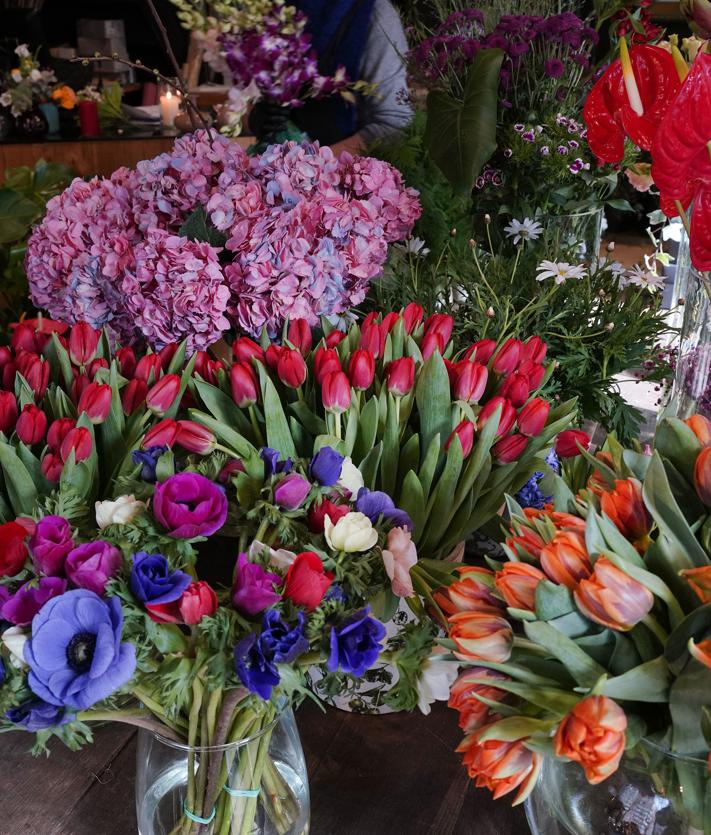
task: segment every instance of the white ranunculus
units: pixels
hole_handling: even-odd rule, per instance
[[[417,682],[418,700],[418,707],[424,715],[428,715],[431,711],[430,705],[436,701],[445,701],[449,698],[451,686],[457,678],[458,672],[458,663],[451,661],[444,661],[439,659],[436,652],[424,662]]]
[[[128,524],[133,521],[136,517],[146,509],[146,503],[136,499],[134,495],[124,495],[113,501],[108,500],[100,502],[96,502],[95,507],[97,524],[101,530],[111,525],[123,525]]]
[[[21,669],[27,666],[24,660],[24,647],[29,637],[25,629],[18,626],[14,626],[5,630],[0,638],[2,642],[7,648],[10,654],[10,662],[16,669]]]
[[[346,457],[343,462],[340,477],[336,485],[346,490],[355,498],[360,490],[364,485],[363,477],[359,469],[353,463],[350,457]]]
[[[289,568],[296,558],[296,554],[285,549],[281,549],[275,550],[258,540],[254,540],[248,551],[248,557],[251,562],[255,562],[266,550],[269,555],[269,562],[272,567],[276,569],[285,571]]]
[[[326,541],[331,549],[335,551],[341,551],[349,553],[366,551],[374,547],[378,541],[378,533],[367,516],[359,512],[350,512],[338,520],[335,526],[327,514],[324,518],[324,528]]]

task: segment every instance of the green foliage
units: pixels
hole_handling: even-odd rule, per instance
[[[402,647],[395,653],[395,662],[399,675],[398,683],[387,693],[385,699],[386,704],[395,710],[413,710],[417,707],[418,699],[417,683],[422,673],[422,666],[431,655],[436,633],[436,627],[430,622],[410,623],[401,630],[398,636],[401,640]]]

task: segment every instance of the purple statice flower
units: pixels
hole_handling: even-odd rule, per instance
[[[568,153],[568,149],[567,147],[563,145],[559,145],[556,150],[558,154],[563,155],[567,155]]]
[[[31,537],[28,544],[33,564],[37,572],[43,574],[51,576],[62,576],[64,572],[64,565],[67,555],[75,546],[71,526],[65,517],[50,515],[39,520]]]
[[[285,473],[289,473],[293,467],[293,463],[291,459],[280,460],[280,453],[276,450],[269,447],[264,447],[259,450],[259,454],[264,462],[265,478],[269,478],[276,474]]]
[[[341,671],[361,678],[375,663],[379,656],[386,633],[385,626],[370,615],[370,607],[366,607],[352,615],[343,622],[331,628],[330,639],[330,652],[326,667],[331,672]]]
[[[513,155],[513,150],[510,148],[505,148],[503,152],[503,156],[506,158],[511,158]]]
[[[183,472],[170,477],[156,486],[152,506],[154,516],[170,537],[181,539],[192,539],[198,537],[209,537],[223,527],[227,517],[227,499],[223,488],[204,476],[194,472]]]
[[[376,524],[381,517],[396,527],[402,527],[411,530],[413,526],[412,521],[406,512],[396,507],[393,500],[387,493],[380,491],[372,491],[362,486],[358,492],[355,505],[355,509],[369,518],[372,523]]]
[[[292,511],[297,509],[303,504],[310,492],[311,488],[311,483],[304,477],[296,473],[290,473],[283,478],[274,488],[274,501],[277,506],[287,511]]]
[[[168,450],[168,446],[152,446],[145,450],[136,450],[132,451],[132,459],[134,464],[141,465],[140,477],[147,483],[153,484],[157,481],[156,470],[158,460],[162,454]]]
[[[247,554],[241,553],[238,558],[234,576],[234,581],[231,594],[232,603],[240,613],[250,616],[258,614],[281,600],[281,594],[275,591],[275,586],[283,584],[280,576],[266,571],[262,566],[248,561]]]
[[[28,626],[36,615],[48,601],[63,594],[66,590],[67,584],[66,580],[56,577],[40,577],[39,579],[26,582],[8,599],[4,602],[0,611],[1,618],[17,626]]]
[[[523,133],[525,130],[525,125],[521,123],[515,123],[513,127],[516,132],[519,133]]]
[[[579,143],[575,140],[569,140],[567,144],[572,149],[576,149],[579,147]]]
[[[48,703],[40,699],[35,699],[24,703],[7,711],[5,715],[8,721],[30,732],[36,732],[62,726],[76,719],[76,715],[56,705]]]
[[[116,546],[101,540],[82,544],[75,548],[68,554],[65,566],[67,577],[74,586],[90,590],[99,595],[105,594],[107,583],[118,574],[123,564],[122,554]]]
[[[344,458],[345,457],[329,446],[325,446],[320,449],[312,459],[309,466],[309,476],[322,486],[331,486],[336,484],[341,474]]]
[[[527,130],[522,133],[521,137],[524,141],[529,142],[535,142],[535,132],[532,130]]]
[[[561,60],[556,58],[545,60],[544,65],[544,71],[547,76],[551,78],[559,78],[565,73],[565,66]]]
[[[539,150],[540,155],[543,156],[549,156],[550,154],[550,147],[547,145],[543,145]]]
[[[133,563],[129,581],[129,585],[135,598],[145,604],[158,605],[173,602],[179,599],[191,583],[193,579],[186,573],[178,570],[172,571],[166,557],[160,554],[149,554],[143,551],[133,555]]]
[[[24,648],[24,658],[29,667],[28,684],[33,693],[42,700],[54,706],[85,710],[123,687],[133,676],[136,666],[135,646],[121,642],[123,617],[118,597],[104,600],[91,591],[80,589],[67,592],[45,604],[33,620],[31,636]]]

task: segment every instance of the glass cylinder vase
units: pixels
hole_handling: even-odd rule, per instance
[[[704,809],[709,779],[706,762],[700,759],[676,755],[645,739],[624,756],[617,771],[604,781],[591,786],[579,764],[545,757],[538,783],[526,804],[526,813],[532,835],[599,835],[603,833],[618,833],[628,835],[701,835],[704,831]]]
[[[137,749],[136,808],[139,835],[306,835],[309,830],[310,809],[308,780],[303,752],[292,709],[288,708],[269,724],[247,737],[217,747],[197,747],[185,745],[147,730],[140,730]]]
[[[562,260],[566,258],[575,262],[590,262],[597,258],[600,250],[604,213],[602,207],[588,211],[561,215],[549,215],[539,218],[544,230],[542,235],[537,242],[537,246],[543,248],[547,254],[544,257],[554,260]]]

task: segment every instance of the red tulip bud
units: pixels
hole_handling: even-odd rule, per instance
[[[70,394],[72,401],[77,405],[83,393],[91,381],[86,373],[77,373],[76,369],[72,369],[75,375],[75,376],[70,388]]]
[[[279,378],[283,384],[291,388],[299,388],[304,382],[307,375],[307,369],[302,355],[296,350],[287,348],[283,348],[278,362],[277,371]]]
[[[390,333],[400,319],[400,314],[396,312],[389,312],[383,317],[382,321],[381,326],[383,330],[386,335]]]
[[[265,364],[265,353],[260,345],[248,337],[244,336],[238,338],[233,344],[232,349],[233,355],[235,360],[251,364],[252,360],[255,359]]]
[[[375,373],[375,358],[371,353],[363,349],[358,349],[352,353],[348,368],[348,374],[353,388],[357,390],[365,390],[369,388],[373,381]]]
[[[33,353],[40,354],[48,340],[48,336],[40,333],[30,323],[22,322],[17,325],[14,331],[11,340],[12,349],[17,352],[23,350]]]
[[[15,431],[22,442],[28,446],[31,446],[38,443],[44,439],[48,423],[47,417],[43,410],[32,404],[27,404],[23,409],[17,421]],[[0,398],[2,394],[0,391]]]
[[[470,421],[465,419],[460,422],[450,435],[445,444],[445,450],[448,451],[455,436],[459,437],[463,452],[464,458],[468,457],[473,448],[475,433],[475,425]]]
[[[349,506],[345,504],[336,504],[325,498],[320,504],[314,503],[308,511],[308,529],[314,533],[324,533],[324,520],[327,515],[334,526],[338,520],[350,512]]]
[[[521,360],[529,360],[535,363],[541,364],[545,360],[547,353],[547,344],[537,336],[533,336],[528,339],[526,343],[522,346],[521,355]]]
[[[411,334],[419,325],[422,321],[424,314],[424,308],[413,301],[406,306],[402,312],[404,327],[406,333]]]
[[[96,373],[101,369],[109,369],[109,364],[107,360],[103,358],[98,358],[91,361],[87,367],[86,372],[90,380],[94,380]]]
[[[187,420],[177,420],[178,428],[175,442],[186,450],[190,452],[206,455],[214,451],[216,444],[216,439],[213,433],[205,427],[193,421]]]
[[[512,373],[516,368],[521,357],[522,343],[517,339],[509,338],[495,354],[492,365],[492,370],[498,374],[507,375]]]
[[[138,361],[134,374],[134,378],[143,380],[150,385],[159,379],[162,375],[162,368],[160,356],[157,354],[147,354]]]
[[[523,407],[519,413],[517,421],[519,431],[524,435],[530,437],[536,437],[541,433],[547,422],[550,411],[550,404],[541,398],[537,397],[531,400]]]
[[[164,346],[159,352],[158,356],[160,357],[161,367],[164,372],[167,372],[174,357],[177,352],[178,345],[174,343],[171,343]]]
[[[176,374],[167,374],[155,383],[149,390],[146,396],[146,405],[148,409],[158,416],[164,415],[172,406],[179,394],[181,385],[181,378]]]
[[[110,385],[104,385],[96,383],[89,383],[84,390],[79,400],[77,408],[80,415],[85,412],[93,424],[99,424],[106,420],[110,411],[112,399],[112,389]]]
[[[227,483],[235,472],[245,472],[244,464],[238,459],[230,459],[222,468],[218,476],[218,480],[222,483]]]
[[[277,371],[279,359],[284,349],[280,346],[276,345],[270,345],[265,352],[265,358],[266,364],[272,371]]]
[[[73,450],[77,463],[86,459],[91,455],[93,444],[91,433],[85,427],[75,427],[68,432],[61,444],[60,453],[62,461],[66,462]]]
[[[72,429],[76,426],[76,422],[72,419],[68,418],[60,418],[51,423],[47,436],[47,444],[52,452],[59,453],[63,440]]]
[[[488,371],[485,365],[467,360],[461,360],[454,365],[455,375],[455,381],[453,387],[453,394],[456,399],[472,403],[477,403],[485,391],[488,378]]]
[[[41,459],[41,470],[46,479],[50,482],[55,483],[59,482],[63,469],[64,463],[59,453],[49,452]]]
[[[415,374],[415,363],[413,357],[403,357],[391,362],[388,366],[386,374],[386,385],[389,392],[396,396],[403,396],[409,393],[413,389]]]
[[[453,317],[447,314],[432,314],[426,321],[424,327],[425,338],[430,334],[435,333],[440,335],[442,339],[442,351],[450,338],[452,333],[454,321]]]
[[[520,407],[525,403],[529,395],[529,381],[527,376],[521,373],[515,372],[504,379],[497,394],[509,400],[514,407]]]
[[[694,482],[697,493],[702,502],[707,506],[711,508],[711,446],[709,447],[704,447],[701,452],[697,457],[694,469]]]
[[[120,372],[125,378],[129,379],[133,377],[135,373],[137,365],[137,362],[135,354],[132,348],[127,346],[128,347],[121,347],[116,353],[116,358],[118,362]]]
[[[374,321],[368,322],[366,318],[361,326],[361,333],[359,347],[372,353],[377,360],[383,355],[387,334],[385,330],[381,325]]]
[[[326,336],[325,340],[327,348],[335,348],[339,343],[345,339],[347,335],[345,332],[338,330],[333,330]]]
[[[148,388],[147,383],[139,379],[132,379],[121,392],[121,398],[123,410],[127,416],[133,414],[136,410],[144,405]]]
[[[18,416],[18,409],[15,395],[9,391],[0,391],[0,431],[9,436],[15,426]]]
[[[526,436],[518,434],[514,434],[503,438],[496,443],[492,449],[492,454],[495,460],[501,464],[507,464],[517,461],[525,451],[528,441]]]
[[[179,426],[177,421],[170,419],[164,419],[149,430],[145,435],[141,445],[145,450],[155,446],[165,446],[171,448],[176,442],[179,430]]]
[[[325,378],[330,374],[338,372],[342,370],[340,359],[336,349],[325,348],[321,346],[314,352],[313,366],[315,379],[319,385],[323,385]]]
[[[79,322],[72,327],[69,336],[69,353],[72,361],[75,365],[80,366],[86,365],[92,360],[96,352],[100,337],[100,331],[96,330],[87,323],[83,322]]]
[[[457,364],[453,362],[446,358],[443,358],[443,361],[448,374],[451,389],[455,386],[457,379],[458,375]]]
[[[37,400],[42,398],[47,388],[49,381],[50,368],[48,362],[42,359],[37,355],[22,350],[17,356],[17,368],[19,372],[25,379],[34,393]]]
[[[322,386],[322,400],[324,408],[330,412],[338,414],[345,412],[350,408],[351,402],[351,389],[350,382],[346,374],[342,371],[338,371],[327,375]]]
[[[251,364],[243,362],[235,362],[230,371],[230,381],[232,396],[235,403],[241,408],[245,408],[252,405],[258,401],[258,383],[255,371]]]
[[[581,454],[578,444],[585,450],[589,449],[590,441],[589,436],[582,430],[571,429],[563,431],[559,434],[556,440],[555,449],[556,455],[560,458],[568,458],[575,457]]]
[[[1,382],[3,390],[14,390],[14,387],[17,369],[14,361],[12,361],[3,366],[1,370],[2,376]]]
[[[477,362],[485,365],[489,362],[496,348],[496,342],[491,339],[484,339],[474,343],[464,352],[463,359],[469,359],[474,358]]]
[[[178,603],[178,607],[183,623],[189,626],[198,624],[203,618],[214,615],[218,608],[218,599],[216,593],[206,581],[195,581],[184,592]]]
[[[420,349],[424,360],[426,360],[437,350],[441,355],[444,351],[445,345],[445,341],[441,333],[435,332],[431,332],[425,334],[421,344]]]
[[[310,353],[313,343],[311,327],[305,319],[294,319],[290,321],[287,333],[287,340],[305,357]]]
[[[508,400],[500,396],[494,397],[485,404],[478,416],[478,426],[481,430],[500,405],[501,409],[501,414],[497,433],[497,437],[501,437],[508,434],[516,420],[517,414],[515,409]]]
[[[196,354],[196,359],[193,371],[193,375],[197,374],[206,382],[212,385],[216,384],[218,371],[225,369],[223,363],[218,360],[213,360],[207,352],[199,350]]]
[[[525,375],[528,379],[529,391],[535,391],[541,384],[545,376],[546,370],[542,364],[536,363],[530,360],[525,360],[518,365],[517,374]]]

